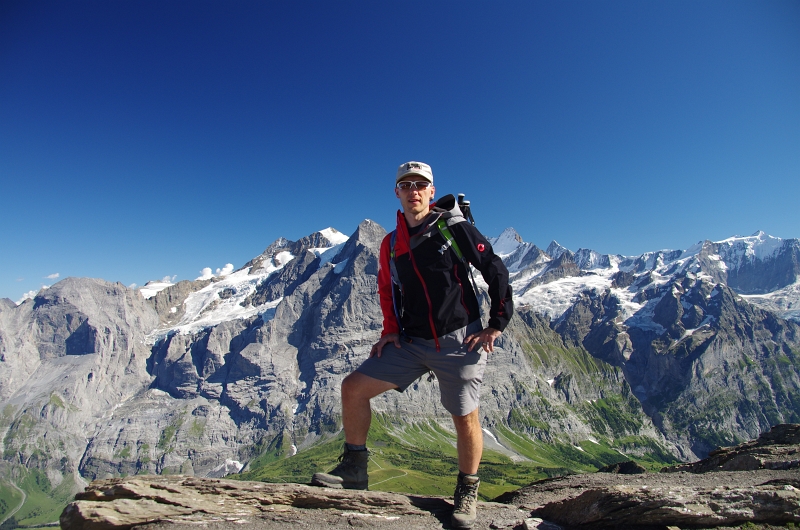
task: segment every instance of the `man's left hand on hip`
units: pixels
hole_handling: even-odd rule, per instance
[[[472,351],[477,346],[482,346],[487,353],[493,352],[494,348],[494,341],[500,337],[502,331],[488,327],[479,332],[468,336],[464,340],[464,344],[468,345],[468,351]]]

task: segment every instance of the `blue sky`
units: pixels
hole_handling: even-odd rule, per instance
[[[397,203],[392,190],[395,167],[410,159],[431,163],[439,194],[464,192],[471,199],[479,229],[493,237],[511,225],[527,240],[545,248],[553,238],[569,248],[630,255],[663,248],[685,248],[702,239],[716,240],[762,230],[782,238],[800,237],[800,1],[371,1],[96,1],[47,2],[3,0],[0,13],[0,296],[19,300],[24,293],[68,276],[98,277],[128,285],[161,278],[194,279],[203,267],[241,266],[281,235],[294,240],[330,225],[349,235],[365,217],[391,228]]]

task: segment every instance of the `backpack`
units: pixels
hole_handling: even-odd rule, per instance
[[[469,273],[476,297],[479,291],[475,282],[471,267],[468,261],[464,256],[447,225],[446,221],[440,218],[436,222],[436,226],[446,242],[438,249],[441,256],[450,249],[454,252],[459,261],[463,263]],[[393,307],[397,323],[400,329],[400,334],[404,335],[401,319],[401,312],[396,297],[394,285],[402,290],[402,287],[395,263],[395,246],[397,231],[396,229],[392,231],[390,241],[390,268],[393,286],[392,291],[392,297]],[[437,201],[437,204],[454,199],[451,194]],[[463,194],[459,194],[459,205],[461,205],[463,200]],[[474,225],[472,218],[471,213],[467,213],[472,224]],[[469,203],[467,200],[466,204],[467,212],[469,212]],[[409,252],[413,251],[409,247]]]

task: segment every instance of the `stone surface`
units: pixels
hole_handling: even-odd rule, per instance
[[[543,480],[516,491],[500,496],[497,500],[531,510],[531,514],[545,521],[569,528],[601,528],[645,526],[666,526],[710,528],[720,526],[736,526],[747,522],[765,524],[786,524],[800,521],[800,470],[795,466],[779,466],[778,462],[793,462],[792,457],[800,451],[800,424],[778,425],[754,441],[719,450],[706,459],[692,464],[667,468],[656,474],[648,473],[629,475],[601,472]],[[755,454],[764,456],[775,465],[740,471],[723,469],[726,462]]]
[[[442,521],[449,520],[452,504],[450,499],[377,492],[329,489],[297,484],[276,484],[178,476],[140,476],[131,478],[93,481],[63,512],[60,521],[63,530],[101,530],[156,523],[168,523],[172,525],[223,522],[243,524],[250,523],[260,528],[270,528],[285,524],[330,526],[331,521],[345,525],[379,527],[410,528],[441,528]],[[478,507],[481,512],[479,523],[487,528],[494,521],[522,521],[524,513],[508,505],[481,502]]]
[[[327,489],[297,484],[274,484],[179,476],[139,476],[126,478],[95,481],[66,508],[60,519],[64,530],[102,530],[148,524],[150,529],[217,526],[234,523],[245,528],[279,528],[282,523],[297,526],[361,526],[408,529],[449,527],[452,499],[377,492]],[[543,480],[490,502],[479,502],[477,528],[538,528],[544,530],[579,528],[635,528],[643,525],[709,528],[740,525],[746,522],[762,524],[800,523],[800,474],[794,471],[761,470],[752,472],[726,472],[699,474],[682,472],[635,475],[596,473]]]
[[[757,440],[722,450],[696,465],[694,473],[672,468],[669,473],[640,473],[633,475],[603,472],[543,480],[499,497],[496,502],[479,504],[477,528],[538,528],[542,530],[564,528],[606,528],[642,526],[710,527],[739,525],[744,523],[779,524],[800,522],[800,470],[771,468],[740,472],[723,471],[709,465],[722,455],[764,454],[771,449],[777,456],[800,450],[800,425],[778,425]],[[302,525],[331,524],[329,519],[332,512],[341,518],[333,523],[374,526],[405,528],[440,528],[452,509],[451,499],[380,492],[329,489],[297,484],[276,484],[180,476],[134,476],[92,482],[63,512],[60,525],[66,530],[94,530],[129,527],[145,524],[206,524],[228,522],[265,528],[275,523]]]
[[[0,298],[0,312],[7,309],[12,309],[16,307],[16,306],[15,302],[7,298]]]
[[[570,528],[589,528],[675,525],[682,527],[707,527],[742,524],[747,522],[777,524],[800,521],[800,490],[785,484],[767,484],[748,487],[716,486],[706,488],[677,486],[672,485],[661,487],[621,485],[599,489],[591,489],[571,499],[550,503],[534,512],[541,517]]]
[[[544,480],[495,499],[530,511],[531,515],[566,528],[622,528],[643,525],[710,528],[718,526],[737,526],[746,522],[780,524],[800,521],[800,492],[797,488],[800,474],[794,471],[761,470],[750,472],[722,472],[710,474],[695,474],[686,472],[625,475],[598,473],[570,476]]]
[[[661,472],[676,472],[683,471],[695,473],[703,473],[721,471],[750,471],[762,469],[784,470],[795,469],[800,469],[800,424],[782,424],[773,427],[770,431],[764,433],[756,440],[733,447],[721,448],[711,452],[709,457],[700,461],[663,468]]]

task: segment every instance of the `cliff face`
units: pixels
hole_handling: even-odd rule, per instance
[[[0,312],[0,395],[2,399],[2,450],[5,461],[45,472],[53,484],[58,485],[66,476],[80,484],[80,461],[103,417],[111,415],[120,404],[134,400],[153,381],[146,368],[151,352],[144,335],[158,323],[156,313],[138,294],[120,285],[97,280],[67,278],[21,306]]]
[[[703,456],[718,446],[752,438],[777,423],[800,421],[800,402],[795,398],[800,390],[800,327],[792,321],[786,321],[747,303],[730,288],[690,274],[686,274],[639,294],[644,304],[637,314],[623,323],[621,302],[609,291],[583,294],[556,324],[555,329],[573,344],[582,345],[595,356],[621,368],[648,416],[681,447],[687,459]]]
[[[249,266],[255,268],[289,248],[298,254],[289,264],[262,282],[247,297],[247,304],[275,307],[248,318],[226,321],[194,331],[165,333],[154,344],[146,368],[154,379],[142,400],[134,400],[128,409],[107,421],[86,451],[81,472],[92,478],[128,472],[181,472],[213,477],[237,470],[264,449],[260,446],[279,440],[283,450],[311,443],[321,435],[338,430],[338,389],[341,378],[353,368],[353,360],[363,358],[381,326],[374,288],[378,261],[374,251],[384,233],[376,223],[364,222],[332,261],[322,264],[310,249],[321,243],[312,239],[300,245],[274,245]],[[175,295],[168,289],[156,295],[156,305],[163,298]],[[222,289],[220,301],[236,294]],[[158,413],[142,414],[137,412],[143,407]]]

